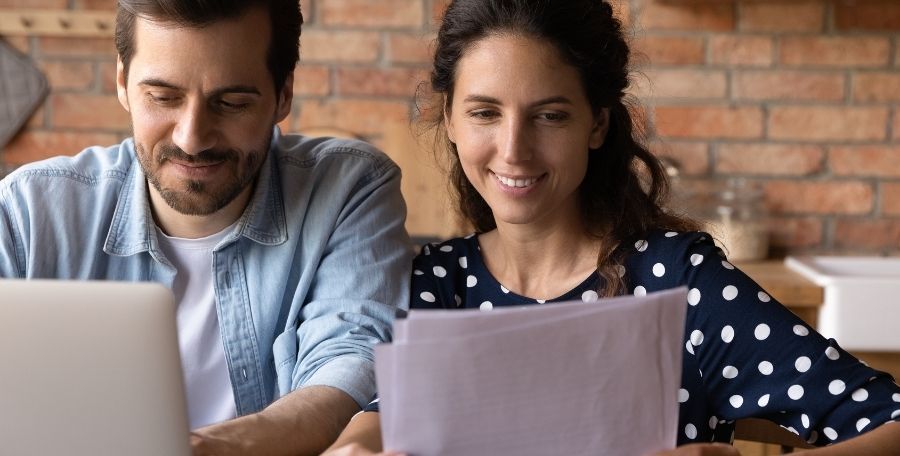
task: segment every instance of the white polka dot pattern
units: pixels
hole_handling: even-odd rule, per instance
[[[759,324],[754,331],[754,335],[756,339],[761,341],[767,339],[770,334],[770,329],[768,325],[764,324]]]
[[[687,301],[689,305],[694,306],[698,305],[700,301],[701,297],[701,292],[697,288],[693,288],[688,292]]]
[[[739,373],[737,368],[733,366],[726,366],[723,370],[722,374],[724,378],[729,379],[733,379],[737,377]]]
[[[839,395],[845,391],[845,384],[842,380],[834,380],[829,384],[828,389],[831,394],[835,395]]]
[[[735,335],[733,327],[729,325],[727,325],[722,328],[721,335],[722,340],[726,343],[731,343]]]
[[[694,425],[689,423],[685,427],[685,434],[687,438],[692,440],[696,439],[697,435],[697,429]]]
[[[729,285],[723,288],[722,295],[725,300],[730,301],[734,300],[738,295],[738,290],[734,285]]]
[[[735,422],[710,415],[730,414],[771,418],[786,430],[801,434],[819,445],[854,436],[877,427],[889,418],[900,419],[900,389],[883,377],[875,375],[852,357],[841,355],[839,347],[820,338],[805,323],[784,312],[774,298],[740,273],[713,244],[713,240],[696,233],[654,232],[634,242],[634,248],[611,269],[638,296],[676,286],[686,286],[687,292],[682,384],[677,396],[680,409],[678,443],[729,440]],[[500,284],[486,269],[477,239],[459,239],[424,247],[413,268],[412,307],[477,308],[487,310],[509,305],[536,304],[551,301],[520,296]],[[598,301],[603,279],[598,274],[552,301],[575,300]],[[453,296],[449,302],[439,302],[439,296]],[[836,410],[825,417],[817,410]],[[862,388],[862,379],[870,379]]]
[[[652,272],[656,277],[660,278],[664,276],[665,274],[665,266],[661,263],[657,263],[652,267]]]

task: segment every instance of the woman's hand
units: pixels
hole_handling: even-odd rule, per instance
[[[651,456],[740,456],[740,452],[730,445],[719,443],[713,443],[709,444],[691,444],[678,447],[674,449],[655,453]]]
[[[350,443],[350,444],[328,451],[321,456],[406,456],[402,453],[394,452],[389,451],[387,452],[376,453],[356,443]]]

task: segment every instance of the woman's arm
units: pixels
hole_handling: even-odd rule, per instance
[[[398,453],[378,453],[382,447],[379,412],[361,412],[354,417],[332,445],[323,456],[345,456],[356,455],[360,456],[377,454],[394,455]]]

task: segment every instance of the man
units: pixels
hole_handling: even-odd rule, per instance
[[[296,0],[120,0],[116,30],[118,98],[131,117],[134,137],[110,148],[92,147],[73,157],[61,157],[24,167],[0,183],[0,277],[93,279],[160,282],[172,288],[178,301],[178,325],[195,455],[319,453],[334,439],[352,415],[374,395],[373,345],[390,337],[390,322],[397,307],[407,303],[410,251],[404,227],[405,207],[399,192],[399,170],[386,156],[362,142],[283,136],[274,126],[289,114],[302,17]]]

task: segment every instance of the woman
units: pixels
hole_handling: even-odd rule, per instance
[[[520,305],[648,292],[685,285],[689,288],[677,448],[670,454],[737,454],[733,447],[709,442],[731,442],[735,420],[753,416],[772,420],[817,446],[831,445],[828,454],[896,454],[900,445],[900,425],[879,426],[900,416],[900,390],[889,376],[866,367],[831,341],[822,338],[726,261],[709,236],[695,231],[694,223],[662,210],[666,184],[659,162],[636,140],[626,102],[629,50],[609,4],[602,0],[455,0],[449,5],[440,28],[431,80],[434,91],[442,96],[436,124],[447,143],[452,161],[451,177],[461,214],[474,226],[477,234],[424,247],[414,263],[411,308],[490,308],[501,305]],[[380,446],[376,403],[355,418],[335,445],[336,454],[366,454]]]

